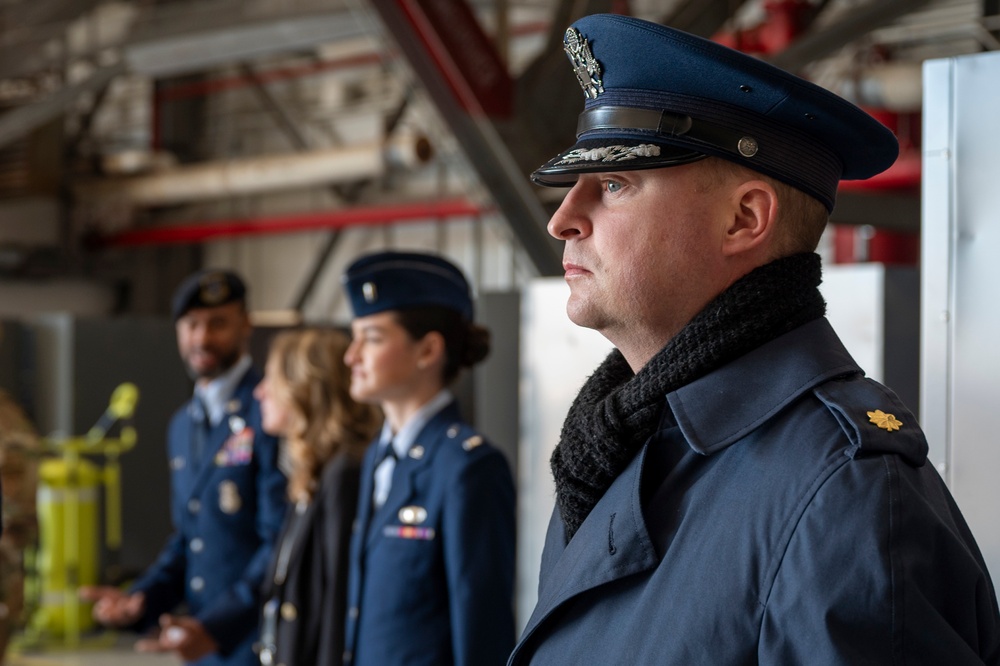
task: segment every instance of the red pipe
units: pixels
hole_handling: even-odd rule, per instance
[[[373,226],[441,218],[479,216],[488,210],[463,199],[432,202],[358,208],[263,218],[201,221],[177,226],[130,230],[91,239],[94,245],[101,247],[123,247],[147,245],[192,244],[225,238],[289,233],[323,229],[338,229],[353,226]]]
[[[282,67],[258,72],[257,77],[264,83],[300,78],[338,69],[378,64],[385,60],[385,54],[372,52],[331,60],[311,63],[294,67]],[[252,81],[246,76],[229,76],[191,83],[164,84],[155,94],[156,101],[162,102],[217,93],[222,91],[247,87]],[[511,31],[513,36],[522,36],[545,32],[548,27],[548,23],[536,22],[518,26]]]
[[[849,180],[840,182],[839,190],[846,191],[871,190],[895,190],[920,187],[921,181],[922,162],[920,153],[917,149],[902,150],[898,158],[888,169],[865,180]]]
[[[260,72],[256,75],[262,83],[269,83],[289,79],[297,79],[330,70],[376,64],[383,62],[383,56],[378,53],[365,53],[335,60],[316,62],[294,67],[283,67]],[[156,101],[162,102],[217,93],[226,90],[248,87],[251,83],[251,79],[245,76],[230,76],[190,83],[180,83],[164,86],[156,92]]]

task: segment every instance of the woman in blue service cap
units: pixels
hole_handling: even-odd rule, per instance
[[[513,601],[515,496],[509,467],[504,455],[461,419],[457,402],[448,388],[462,367],[470,367],[484,359],[489,350],[489,331],[473,322],[473,305],[469,286],[461,270],[440,256],[417,253],[382,252],[357,259],[342,278],[353,310],[352,342],[344,357],[351,370],[351,395],[355,400],[379,405],[386,416],[381,434],[369,447],[362,466],[358,516],[352,541],[344,663],[350,666],[488,665],[505,663],[514,643]]]

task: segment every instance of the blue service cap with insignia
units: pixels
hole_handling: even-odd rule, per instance
[[[246,289],[244,281],[236,273],[227,270],[205,269],[189,276],[176,288],[172,301],[172,315],[175,322],[191,309],[218,306],[233,302],[246,302]]]
[[[469,285],[463,273],[453,264],[440,256],[421,253],[387,251],[360,257],[348,267],[343,277],[343,284],[350,300],[355,317],[361,317],[385,311],[424,306],[440,306],[457,311],[469,322],[473,317],[473,305]]]
[[[898,156],[898,143],[892,132],[867,113],[831,92],[748,55],[682,31],[635,18],[617,15],[593,15],[578,20],[565,32],[564,47],[587,99],[577,125],[577,143],[532,173],[533,182],[547,186],[571,186],[581,173],[657,168],[693,162],[709,155],[727,159],[786,183],[818,199],[832,211],[839,179],[865,179],[889,168]]]

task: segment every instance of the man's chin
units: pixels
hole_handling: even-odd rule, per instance
[[[216,364],[210,365],[196,366],[189,364],[185,364],[188,376],[194,381],[205,380],[210,381],[216,378],[222,374],[221,368]]]
[[[590,307],[580,298],[574,299],[572,295],[567,304],[566,313],[571,322],[580,327],[596,329],[598,328],[599,319]]]

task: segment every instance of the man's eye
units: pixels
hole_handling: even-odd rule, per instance
[[[621,189],[623,185],[619,182],[614,180],[607,180],[605,185],[607,192],[611,193],[615,193]]]

